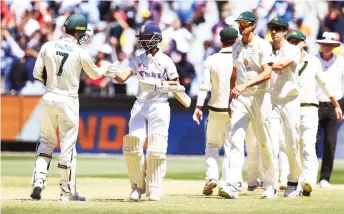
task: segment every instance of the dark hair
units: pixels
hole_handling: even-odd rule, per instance
[[[225,46],[232,46],[235,42],[237,40],[233,39],[235,40],[227,40],[221,39],[221,41],[224,47]]]

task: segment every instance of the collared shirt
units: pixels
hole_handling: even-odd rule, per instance
[[[252,41],[248,44],[243,44],[242,40],[240,40],[233,45],[233,63],[235,68],[236,66],[237,76],[236,81],[236,85],[242,84],[252,80],[255,80],[258,76],[263,70],[262,65],[274,62],[273,61],[272,56],[272,47],[269,42],[263,39],[256,35],[255,35]],[[258,85],[247,88],[243,93],[244,94],[248,95],[256,93],[261,93],[267,91],[268,81],[265,82]]]
[[[203,75],[201,81],[200,88],[200,92],[197,103],[198,106],[203,106],[204,100],[208,91],[211,90],[211,97],[208,103],[209,106],[217,108],[228,108],[228,103],[230,91],[230,80],[232,73],[233,64],[232,51],[232,46],[227,48],[223,48],[217,53],[209,56],[205,62]],[[203,92],[205,96],[200,95]]]
[[[328,82],[329,86],[330,93],[334,95],[334,97],[338,100],[342,98],[344,93],[344,57],[337,55],[333,55],[331,59],[327,61],[321,58],[320,54],[316,55],[319,59],[322,66],[323,72],[325,73],[324,78],[325,76],[325,81]],[[329,97],[320,90],[321,89],[317,87],[317,97],[320,103],[321,102],[330,102]]]
[[[82,69],[93,79],[97,79],[105,73],[105,69],[98,68],[93,62],[89,54],[77,44],[77,40],[73,37],[71,35],[65,34],[60,40],[47,42],[42,47],[38,55],[35,65],[33,74],[36,79],[43,81],[42,75],[45,68],[47,74],[46,89],[46,93],[43,97],[43,99],[55,101],[63,101],[63,95],[64,96],[78,97],[78,92],[80,80],[80,74]],[[54,98],[53,94],[62,95]],[[55,100],[60,97],[62,100]]]
[[[326,84],[325,78],[322,69],[320,61],[317,57],[306,53],[304,58],[301,62],[297,68],[297,72],[299,76],[299,85],[300,97],[301,103],[307,103],[318,104],[316,93],[316,87],[320,87],[327,97],[331,97],[333,95],[328,90],[329,84]]]
[[[176,67],[171,58],[166,55],[159,50],[153,57],[153,59],[151,59],[144,53],[138,56],[131,60],[129,64],[129,68],[132,72],[136,74],[139,79],[165,80],[172,80],[179,77]],[[139,86],[136,98],[141,101],[156,100],[163,101],[168,100],[168,93],[156,91],[152,92],[143,91]]]
[[[298,96],[298,76],[296,68],[299,63],[301,58],[301,54],[300,49],[286,41],[283,44],[283,45],[279,51],[275,56],[275,62],[286,61],[291,61],[293,62],[281,70],[277,71],[273,71],[270,81],[270,91],[272,98],[283,99],[290,96]]]

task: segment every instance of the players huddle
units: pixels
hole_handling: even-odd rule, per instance
[[[248,191],[253,191],[260,185],[259,180],[264,182],[263,198],[274,199],[277,195],[279,171],[281,171],[281,189],[285,189],[284,197],[294,197],[302,194],[309,196],[315,186],[317,171],[317,160],[315,152],[315,138],[317,127],[309,125],[317,115],[318,102],[315,98],[315,80],[319,83],[324,92],[333,104],[339,122],[343,116],[336,97],[333,96],[320,72],[319,60],[304,51],[306,37],[300,32],[294,31],[287,34],[288,24],[280,18],[273,18],[268,25],[273,41],[272,45],[255,34],[256,18],[252,12],[244,12],[237,19],[241,39],[234,28],[226,27],[220,33],[223,49],[206,60],[205,67],[193,119],[198,125],[203,117],[202,107],[207,96],[207,92],[211,90],[211,97],[208,104],[209,114],[207,130],[206,155],[206,183],[202,194],[211,195],[215,187],[220,183],[219,195],[226,198],[236,199],[242,183],[242,170],[244,162],[244,142],[246,142],[248,154]],[[125,82],[133,73],[137,75],[139,87],[129,123],[129,133],[123,137],[123,152],[126,162],[132,191],[129,196],[130,200],[138,201],[144,193],[151,201],[160,201],[162,194],[162,184],[166,171],[166,158],[170,117],[170,109],[168,101],[168,93],[180,94],[186,90],[179,83],[179,78],[175,65],[169,57],[161,52],[157,46],[162,40],[160,27],[150,23],[142,25],[137,35],[137,46],[144,52],[132,60],[128,67],[120,67],[119,61],[112,64],[103,61],[98,69],[87,54],[78,46],[87,41],[87,21],[80,13],[69,16],[64,25],[66,33],[60,40],[46,43],[40,51],[34,70],[34,77],[44,83],[47,89],[42,98],[41,128],[40,139],[36,151],[35,165],[32,180],[33,190],[30,198],[40,200],[42,191],[47,183],[48,171],[52,154],[57,142],[56,130],[59,126],[61,152],[58,166],[61,172],[60,189],[60,200],[87,200],[76,191],[76,155],[75,144],[77,139],[79,107],[77,94],[82,68],[92,78],[96,79],[103,75],[114,78],[118,82]],[[220,166],[219,150],[223,145],[225,150],[225,155],[222,166],[222,177],[219,182]],[[143,146],[147,137],[148,143],[146,158],[143,152]],[[284,167],[279,169],[279,158]],[[185,105],[183,98],[177,98]]]
[[[209,113],[209,123],[207,129],[206,160],[207,170],[206,183],[202,194],[211,195],[218,182],[218,174],[213,173],[212,164],[217,170],[218,148],[213,145],[224,145],[223,177],[220,182],[219,195],[226,198],[233,199],[238,198],[242,180],[242,169],[244,161],[244,142],[246,142],[248,157],[247,191],[253,191],[263,183],[264,191],[260,198],[273,199],[277,197],[277,188],[284,191],[284,197],[309,196],[315,187],[318,167],[318,163],[315,147],[318,123],[318,110],[319,102],[316,95],[323,92],[324,101],[319,103],[329,107],[324,114],[323,118],[328,118],[330,114],[336,124],[342,120],[342,111],[338,102],[343,97],[344,71],[338,67],[334,72],[337,63],[343,62],[343,58],[332,54],[333,48],[341,44],[335,40],[334,33],[324,33],[325,39],[316,41],[322,46],[322,51],[318,58],[310,55],[304,50],[306,37],[299,31],[288,32],[288,23],[282,19],[277,17],[267,23],[272,40],[272,44],[257,36],[254,32],[256,25],[256,16],[251,12],[244,12],[236,20],[238,25],[241,38],[230,28],[225,28],[219,33],[222,39],[238,37],[232,47],[225,47],[231,50],[233,69],[223,68],[219,65],[222,56],[221,52],[210,57],[206,60],[204,73],[193,118],[199,125],[202,113],[201,109],[207,91],[211,91],[211,98],[208,105]],[[231,117],[222,128],[227,128],[226,139],[217,138],[214,142],[215,133],[209,132],[214,122],[219,118],[215,115],[226,109],[213,107],[212,99],[222,104],[228,101],[227,111]],[[327,160],[328,164],[323,162],[320,187],[328,187],[333,165],[335,143],[331,143],[325,152],[324,157],[329,153],[331,157],[322,159]],[[328,70],[340,80],[335,90],[329,90],[331,82],[326,82]],[[331,61],[326,68],[326,73],[322,72],[322,68],[319,59]],[[226,95],[217,92],[220,88],[221,92],[228,91]],[[218,82],[220,74],[224,77]],[[229,85],[227,76],[231,76]],[[333,91],[339,91],[336,97]],[[336,125],[331,128],[336,130]],[[325,141],[326,146],[330,141]],[[320,87],[322,92],[318,91]]]

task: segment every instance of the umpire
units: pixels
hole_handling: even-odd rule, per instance
[[[320,90],[318,90],[317,97],[319,101],[319,108],[318,112],[319,118],[319,123],[317,137],[317,147],[319,147],[321,131],[324,128],[324,147],[320,177],[320,188],[326,188],[330,187],[330,177],[332,173],[335,153],[337,138],[337,125],[342,119],[342,111],[340,107],[334,107],[327,96]],[[321,47],[321,52],[317,55],[320,61],[328,83],[329,83],[329,90],[332,92],[339,103],[343,103],[344,85],[344,58],[341,56],[337,56],[332,53],[333,49],[341,45],[341,43],[336,40],[336,33],[324,32],[322,40],[317,40]]]

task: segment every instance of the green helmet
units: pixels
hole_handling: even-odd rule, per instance
[[[88,35],[85,33],[87,29],[87,21],[85,17],[83,15],[79,14],[72,14],[74,15],[70,15],[66,20],[64,24],[65,30],[66,28],[66,33],[71,35],[75,37],[75,33],[78,33],[77,38],[79,45],[83,44],[84,43],[88,40]]]

